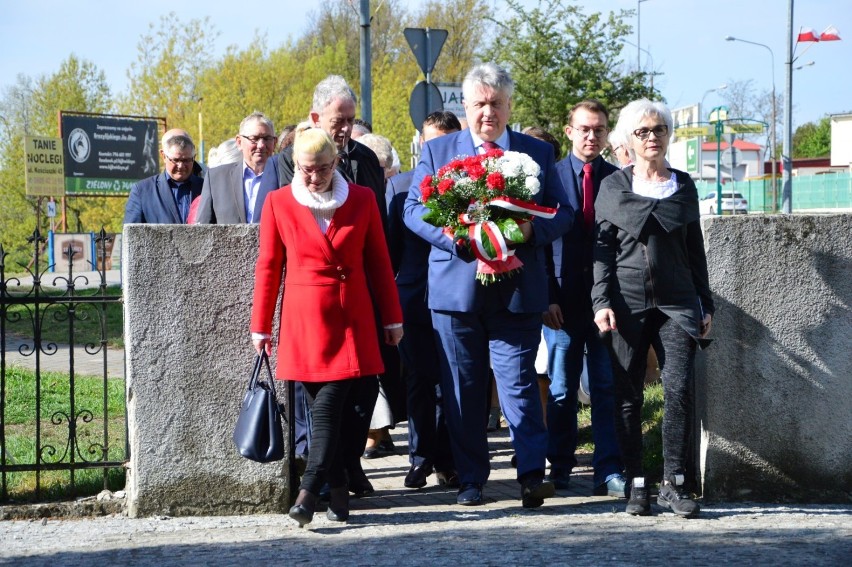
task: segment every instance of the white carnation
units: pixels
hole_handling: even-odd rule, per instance
[[[525,180],[525,185],[532,195],[534,195],[538,193],[540,189],[540,183],[537,177],[532,176],[528,176]]]

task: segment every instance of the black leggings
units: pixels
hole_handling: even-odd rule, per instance
[[[665,363],[661,377],[664,393],[664,410],[662,432],[664,467],[664,479],[673,479],[675,474],[685,474],[688,462],[690,423],[692,412],[692,382],[696,345],[695,340],[680,326],[661,312],[655,310],[645,319],[639,341],[634,347],[629,365],[626,369],[612,356],[616,395],[616,427],[627,479],[644,476],[642,462],[642,425],[641,410],[644,400],[644,383],[648,346],[653,336],[658,333],[665,353]],[[620,336],[613,340],[623,340]]]
[[[318,496],[323,483],[327,482],[332,489],[347,486],[347,478],[345,470],[345,452],[347,437],[343,432],[352,427],[352,415],[355,405],[355,397],[358,390],[357,383],[363,378],[357,378],[326,382],[303,382],[304,391],[311,410],[311,445],[305,472],[301,480],[300,488]]]

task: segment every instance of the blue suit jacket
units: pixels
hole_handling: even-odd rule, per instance
[[[582,186],[573,168],[571,154],[556,164],[556,171],[568,195],[569,201],[575,212],[575,218],[572,228],[560,239],[547,248],[548,273],[550,280],[550,303],[559,303],[567,327],[575,327],[588,322],[591,314],[592,258],[594,239],[585,229],[582,213]],[[595,199],[598,194],[602,180],[620,169],[599,156],[591,162],[593,166],[593,188]]]
[[[477,263],[467,251],[458,247],[437,228],[421,220],[427,209],[420,202],[419,184],[426,175],[434,175],[437,170],[457,156],[476,154],[469,129],[432,140],[423,146],[420,162],[415,170],[405,205],[404,216],[405,224],[416,234],[431,244],[428,279],[430,309],[449,311],[474,311],[482,308],[482,285],[475,280]],[[546,274],[544,246],[559,237],[570,229],[574,218],[574,212],[555,170],[552,145],[510,130],[508,150],[529,154],[540,166],[541,191],[532,198],[540,205],[560,208],[553,219],[535,218],[532,224],[534,233],[530,241],[516,248],[516,255],[524,264],[523,269],[512,277],[495,284],[505,308],[514,313],[544,312],[548,305],[548,282]]]
[[[181,218],[172,190],[168,184],[168,179],[165,172],[154,176],[140,180],[132,186],[125,210],[124,223],[171,224],[184,224],[184,219]],[[201,194],[203,183],[202,178],[192,174],[189,179],[191,193],[190,197],[192,201]]]

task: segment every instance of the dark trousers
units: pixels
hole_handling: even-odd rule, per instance
[[[378,393],[378,382],[375,375],[328,382],[301,382],[311,413],[311,448],[300,488],[316,495],[326,481],[331,488],[338,488],[347,485],[347,465],[352,457],[352,447],[360,447],[357,454],[359,459],[364,447],[361,440],[362,405],[364,396],[369,397],[373,385]],[[370,415],[367,414],[367,429],[370,425]],[[364,428],[363,437],[367,434]]]
[[[405,336],[399,345],[399,352],[404,364],[405,380],[407,391],[407,407],[409,431],[409,461],[412,466],[433,466],[438,472],[449,472],[454,470],[450,441],[443,413],[437,340],[432,325],[406,324],[404,328]]]
[[[665,364],[661,377],[664,393],[664,409],[662,431],[664,466],[664,479],[673,479],[675,474],[685,474],[688,464],[690,425],[692,413],[692,387],[696,342],[686,331],[660,311],[652,311],[645,318],[637,344],[631,345],[633,351],[628,367],[624,368],[613,353],[612,359],[616,393],[616,427],[627,478],[644,477],[642,462],[642,420],[641,411],[644,400],[644,380],[648,348],[652,338],[657,332],[665,354]],[[612,342],[625,340],[615,331],[612,337]]]

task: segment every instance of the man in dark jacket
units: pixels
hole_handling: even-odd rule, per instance
[[[572,152],[555,166],[576,214],[572,229],[552,245],[548,259],[550,274],[550,307],[543,315],[545,325],[544,334],[548,349],[548,371],[551,382],[546,416],[549,439],[547,456],[551,464],[550,480],[560,489],[568,488],[571,471],[577,463],[575,452],[577,444],[577,393],[584,364],[584,352],[589,380],[593,441],[594,494],[625,497],[625,483],[615,429],[613,380],[609,356],[605,346],[599,337],[591,306],[594,201],[603,179],[619,169],[604,160],[600,155],[606,143],[608,131],[608,112],[603,104],[594,100],[585,100],[572,107],[565,131],[572,144]]]

